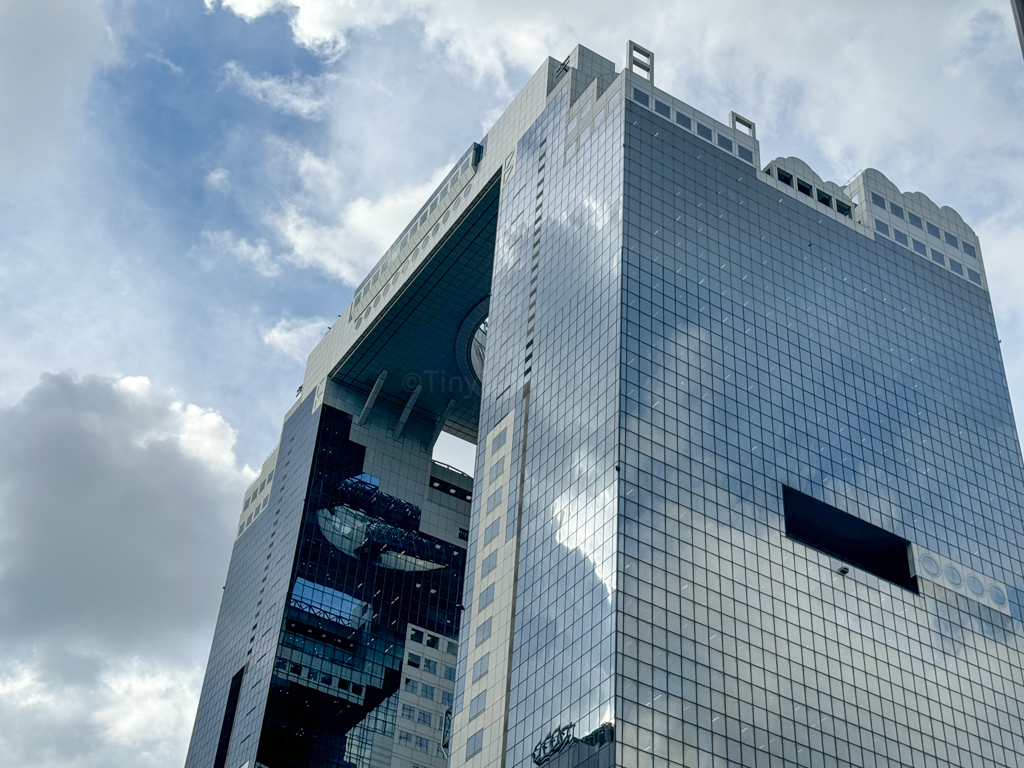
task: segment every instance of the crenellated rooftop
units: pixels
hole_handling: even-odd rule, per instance
[[[870,168],[860,172],[843,186],[823,180],[803,161],[795,157],[780,158],[766,165],[762,178],[801,202],[827,212],[832,218],[872,236],[885,238],[928,260],[955,275],[982,287],[987,287],[979,242],[975,233],[952,208],[939,206],[921,192],[904,193],[883,174],[875,169]]]

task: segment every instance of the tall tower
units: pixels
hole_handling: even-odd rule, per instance
[[[583,47],[543,65],[488,133],[469,150],[362,284],[349,307],[309,357],[302,398],[286,417],[280,445],[247,495],[187,766],[288,766],[568,766],[1013,765],[1024,762],[1022,643],[1024,475],[978,239],[958,214],[867,169],[843,187],[823,180],[797,157],[761,162],[755,124],[734,113],[720,123],[654,86],[654,54],[630,43],[625,71]],[[478,444],[473,481],[430,461],[431,447],[444,429]]]

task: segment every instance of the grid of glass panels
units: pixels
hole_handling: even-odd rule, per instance
[[[884,240],[868,239],[776,193],[744,165],[627,103],[624,225],[622,439],[617,712],[618,764],[643,768],[676,765],[868,765],[1001,766],[1022,764],[1021,548],[1024,475],[988,296],[981,290]],[[856,569],[841,576],[837,561],[784,537],[780,494],[784,483],[1010,585],[1013,620],[924,581],[919,596]]]
[[[480,431],[483,435],[509,411],[527,382],[531,383],[514,638],[509,695],[507,765],[529,764],[534,744],[554,727],[573,721],[580,736],[614,718],[615,463],[617,434],[618,364],[622,165],[622,98],[616,91],[595,100],[593,90],[579,97],[596,101],[579,109],[588,117],[571,146],[565,146],[567,91],[563,90],[518,144],[515,175],[503,182]],[[518,509],[518,465],[506,496],[510,516]],[[522,432],[518,427],[512,456],[520,460]],[[477,595],[488,585],[478,582],[474,587]],[[477,628],[472,624],[464,636],[471,638]]]

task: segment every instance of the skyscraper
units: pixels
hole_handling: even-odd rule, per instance
[[[358,289],[351,304],[309,357],[301,398],[285,418],[281,442],[246,495],[187,766],[493,766],[1006,766],[1024,763],[1021,510],[1024,475],[978,239],[958,214],[867,169],[844,186],[825,181],[794,156],[761,163],[755,124],[734,113],[720,123],[654,86],[654,54],[630,43],[625,71],[583,47],[543,65],[479,144],[474,143]],[[473,481],[431,461],[431,447],[444,429],[478,444]]]

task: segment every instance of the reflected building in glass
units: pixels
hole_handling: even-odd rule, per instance
[[[1010,766],[1024,763],[1022,550],[1024,474],[978,238],[957,213],[868,169],[843,186],[825,181],[794,156],[762,163],[754,123],[734,113],[721,123],[654,87],[654,54],[630,43],[625,70],[582,47],[541,67],[484,138],[472,145],[355,293],[353,301],[310,356],[300,399],[285,418],[281,441],[246,495],[187,765],[220,768],[315,766],[624,767],[710,766]],[[431,460],[442,430],[478,445],[474,479]]]

